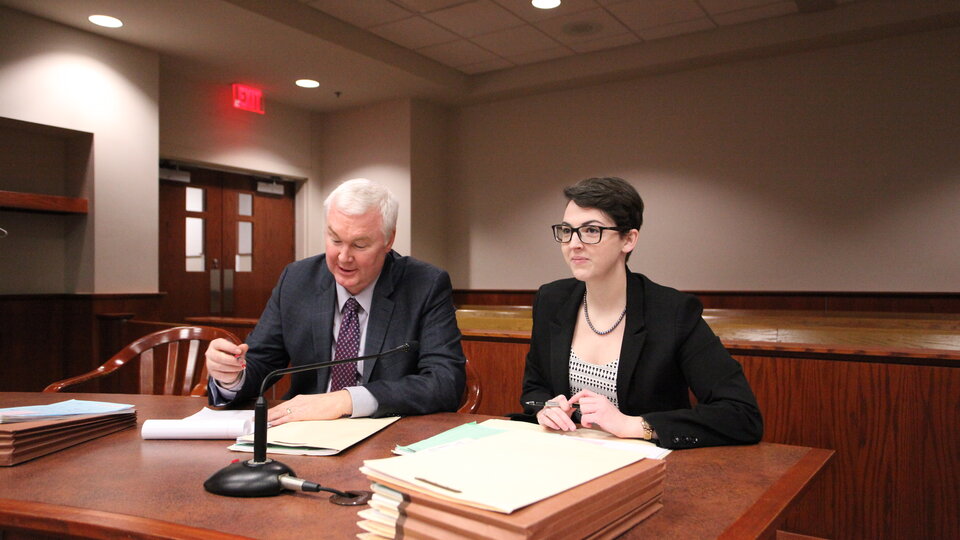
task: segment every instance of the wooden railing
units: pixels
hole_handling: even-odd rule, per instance
[[[685,290],[699,298],[705,307],[713,309],[780,310],[811,310],[825,313],[839,311],[859,311],[905,313],[960,313],[960,292],[909,292],[815,291],[707,291]],[[453,293],[454,302],[459,307],[470,305],[498,306],[507,305],[533,305],[536,290],[455,289]]]
[[[955,431],[960,422],[960,315],[868,313],[817,313],[790,311],[705,310],[704,317],[742,366],[758,399],[765,421],[765,441],[834,449],[837,453],[833,464],[802,502],[796,514],[787,519],[786,530],[827,538],[960,538],[960,522],[950,517],[953,508],[960,507],[960,440]],[[477,368],[484,389],[483,414],[503,414],[520,410],[519,397],[525,356],[529,346],[529,308],[472,306],[457,313],[465,351]]]

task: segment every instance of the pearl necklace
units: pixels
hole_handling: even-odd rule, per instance
[[[607,331],[600,331],[595,328],[592,323],[589,316],[587,300],[587,293],[585,290],[583,298],[583,309],[586,322],[591,330],[598,335],[605,335],[610,333],[617,328],[624,318],[627,310],[625,305],[624,309],[615,323]]]

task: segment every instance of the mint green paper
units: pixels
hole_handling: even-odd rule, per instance
[[[462,440],[471,439],[478,439],[503,432],[503,430],[479,425],[475,422],[470,422],[445,431],[431,437],[407,446],[397,446],[396,451],[403,454],[414,453],[426,449],[445,445]]]

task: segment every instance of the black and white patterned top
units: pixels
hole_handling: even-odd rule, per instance
[[[572,395],[584,389],[588,389],[606,397],[615,407],[619,408],[617,397],[616,384],[619,360],[618,358],[604,365],[596,365],[582,362],[571,347],[569,363],[569,381]]]

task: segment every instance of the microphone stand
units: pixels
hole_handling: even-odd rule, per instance
[[[299,479],[290,467],[280,462],[266,457],[267,443],[267,403],[263,395],[266,389],[273,380],[287,374],[309,371],[340,364],[351,363],[383,357],[399,352],[416,351],[419,344],[414,340],[400,346],[380,353],[349,359],[317,363],[280,369],[272,371],[263,379],[255,406],[254,423],[254,457],[246,461],[236,461],[216,472],[204,482],[204,488],[214,494],[237,497],[261,497],[278,495],[285,489],[309,491],[327,491],[333,493],[329,500],[335,504],[352,506],[366,503],[371,495],[369,491],[353,491],[343,492]]]

